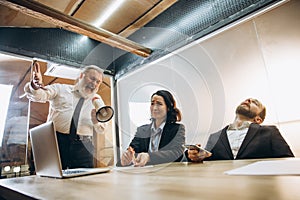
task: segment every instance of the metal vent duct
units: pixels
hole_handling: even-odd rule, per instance
[[[281,1],[267,0],[192,0],[180,0],[167,10],[152,21],[129,37],[129,39],[148,47],[154,50],[150,57],[146,58],[142,58],[132,54],[118,51],[115,51],[116,59],[110,64],[109,69],[116,72],[116,79],[129,71],[134,69],[143,64],[151,62],[175,50],[200,38],[254,12]]]

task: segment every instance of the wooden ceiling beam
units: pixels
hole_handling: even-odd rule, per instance
[[[93,39],[109,45],[132,53],[144,57],[148,57],[152,52],[152,50],[132,41],[103,29],[97,28],[84,22],[79,20],[60,12],[49,7],[32,0],[0,0],[0,4],[23,13],[42,20],[62,28],[76,33],[84,35]]]
[[[179,0],[164,0],[160,2],[155,6],[139,19],[134,23],[129,26],[117,35],[124,37],[128,37],[129,36],[137,30],[141,28],[156,17],[161,13],[168,9],[171,6]]]
[[[69,1],[69,2],[65,10],[64,9],[64,13],[71,16],[72,14],[77,8],[84,0],[73,0]]]

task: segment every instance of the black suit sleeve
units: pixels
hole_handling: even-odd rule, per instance
[[[284,138],[282,136],[278,129],[274,126],[266,126],[265,129],[270,129],[272,135],[271,136],[271,145],[273,157],[277,158],[278,157],[294,157],[294,155],[291,150],[289,146],[286,142]]]

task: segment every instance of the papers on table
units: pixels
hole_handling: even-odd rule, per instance
[[[135,167],[132,165],[133,166],[119,167],[115,167],[114,170],[123,172],[134,173],[140,173],[151,172],[155,169],[152,168],[155,166],[151,165],[147,165],[142,167]]]
[[[226,174],[229,175],[300,175],[300,159],[294,158],[293,159],[281,160],[263,161],[259,161],[242,167],[227,171],[223,172]]]

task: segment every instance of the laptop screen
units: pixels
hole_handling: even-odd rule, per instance
[[[36,175],[43,176],[59,178],[67,178],[85,175],[108,172],[111,170],[110,167],[92,168],[81,168],[66,170],[64,172],[71,172],[63,175],[63,170],[62,170],[60,157],[58,145],[56,136],[56,132],[55,127],[52,121],[50,121],[30,129],[30,136],[33,155],[36,171]]]
[[[55,127],[52,121],[50,121],[30,129],[30,136],[35,166],[37,175],[43,176],[58,177],[62,177],[62,169],[61,164],[56,135]]]

